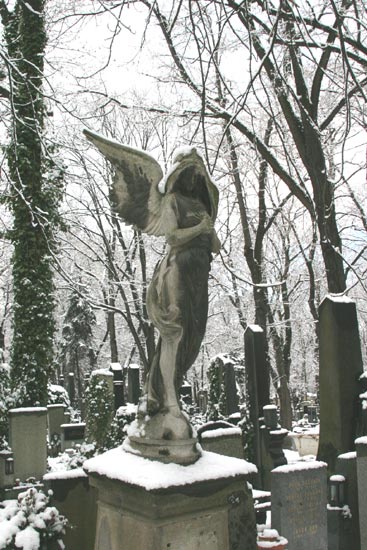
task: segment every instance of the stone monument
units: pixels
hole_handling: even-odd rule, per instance
[[[330,295],[325,298],[321,304],[319,310],[320,339],[319,348],[320,373],[319,377],[320,391],[320,433],[318,455],[318,459],[328,463],[329,473],[334,473],[338,454],[354,451],[354,445],[359,417],[359,411],[358,404],[359,400],[360,386],[358,381],[363,372],[363,365],[355,302],[347,297]]]
[[[138,406],[137,417],[128,430],[128,437],[122,446],[84,463],[92,483],[99,490],[96,550],[121,550],[179,548],[183,550],[232,550],[241,547],[251,550],[256,549],[256,525],[251,495],[245,477],[256,468],[243,460],[202,452],[187,416],[182,412],[179,401],[179,390],[186,373],[196,359],[205,333],[208,310],[208,277],[213,253],[219,252],[220,244],[214,228],[217,211],[218,191],[210,178],[203,161],[194,148],[186,148],[175,155],[172,167],[165,176],[157,162],[147,153],[117,143],[86,130],[85,135],[113,165],[115,172],[112,194],[115,209],[123,220],[147,234],[165,237],[168,246],[165,255],[156,267],[147,294],[147,311],[150,319],[160,333],[155,355],[149,368]]]

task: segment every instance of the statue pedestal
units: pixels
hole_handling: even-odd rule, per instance
[[[90,477],[90,484],[99,490],[95,550],[233,550],[237,548],[256,549],[256,529],[254,508],[251,494],[245,479],[256,472],[256,467],[246,461],[205,452],[194,465],[186,466],[151,461],[126,452],[120,447],[87,461],[83,466]]]

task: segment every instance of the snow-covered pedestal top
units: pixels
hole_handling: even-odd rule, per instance
[[[149,460],[125,451],[119,447],[86,461],[83,466],[84,470],[89,474],[95,474],[126,483],[144,488],[149,491],[178,487],[208,481],[252,474],[257,472],[256,466],[244,460],[220,455],[214,453],[203,451],[201,456],[193,465],[185,466],[172,463],[167,464],[157,461]]]
[[[281,466],[274,469],[273,472],[282,473],[287,473],[300,471],[305,470],[310,470],[323,468],[327,466],[326,462],[311,460],[309,461],[302,461]]]

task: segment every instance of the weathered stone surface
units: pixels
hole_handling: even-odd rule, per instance
[[[128,369],[128,403],[138,404],[140,395],[140,370],[138,365],[130,365]]]
[[[327,535],[327,471],[325,463],[311,461],[313,462],[298,463],[279,467],[273,470],[271,474],[271,500],[272,528],[277,529],[289,542],[289,549],[300,550],[327,550],[328,546]]]
[[[23,481],[30,477],[41,479],[47,470],[47,408],[39,407],[35,408],[23,408],[13,409],[9,411],[9,442],[14,455],[14,467],[15,477]]]
[[[346,298],[340,299],[336,297],[326,296],[319,308],[320,322],[320,372],[319,376],[320,392],[320,433],[318,459],[327,462],[330,473],[334,473],[337,455],[353,450],[358,420],[358,406],[359,387],[358,380],[363,371],[363,367],[355,302]]]
[[[72,423],[70,424],[63,424],[61,427],[62,432],[61,433],[61,450],[65,452],[65,449],[74,447],[76,444],[80,444],[84,442],[85,438],[85,433],[86,423]]]

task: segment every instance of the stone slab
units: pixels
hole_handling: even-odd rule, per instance
[[[13,452],[14,458],[14,471],[15,477],[23,481],[30,477],[41,479],[47,470],[47,408],[43,407],[31,407],[29,408],[23,408],[13,409],[9,411],[9,442]]]
[[[367,512],[366,514],[367,506],[367,436],[356,439],[355,444],[356,442],[357,462],[358,494],[359,510],[360,538],[361,549],[367,549]]]
[[[327,550],[328,546],[327,533],[327,464],[311,460],[310,462],[300,462],[278,467],[271,472],[271,485],[272,489],[271,500],[272,528],[277,529],[289,542],[289,550]]]

